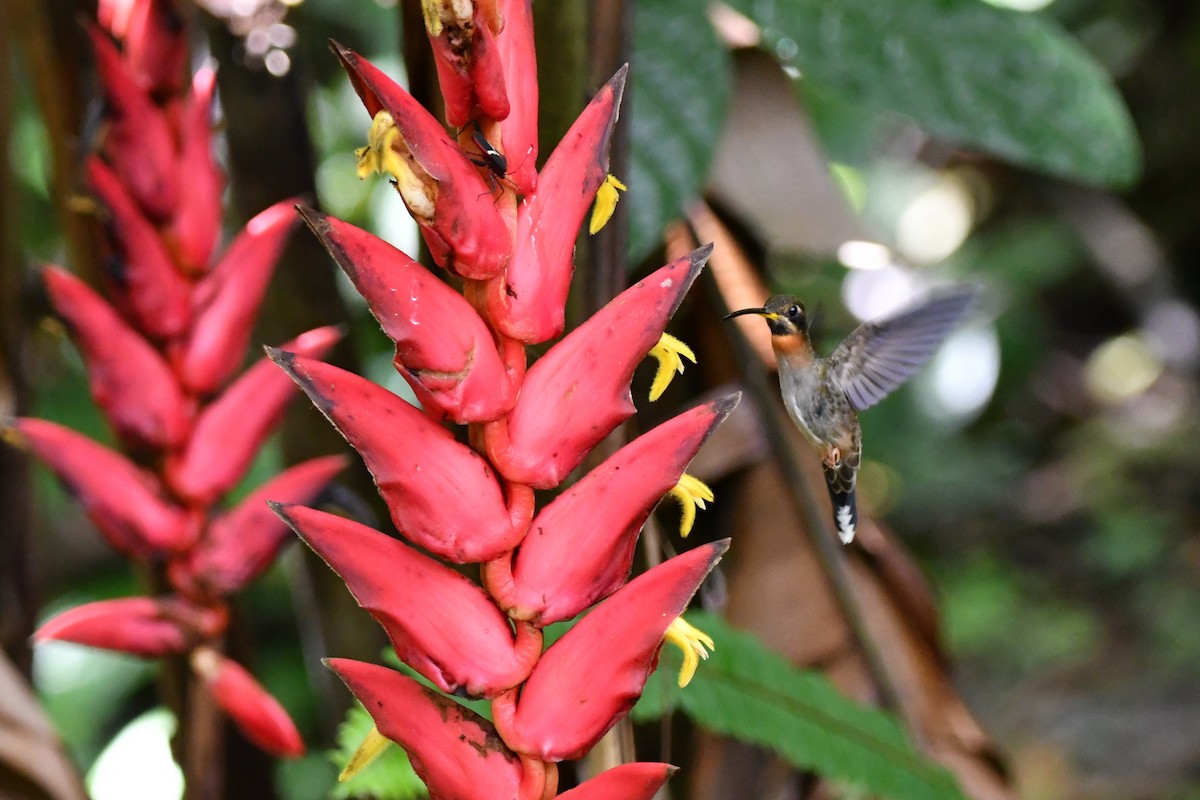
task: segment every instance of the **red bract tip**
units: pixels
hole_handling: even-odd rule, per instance
[[[156,97],[170,97],[182,91],[184,68],[188,54],[188,43],[184,23],[173,0],[142,0],[131,7],[123,39],[123,50],[125,59],[143,87]]]
[[[139,329],[157,338],[170,338],[180,334],[189,326],[191,288],[184,276],[176,267],[157,230],[135,204],[116,173],[95,156],[90,156],[86,166],[90,185],[110,213],[105,226],[108,242],[113,251],[105,266],[114,296]]]
[[[629,388],[635,367],[661,337],[667,323],[712,251],[710,244],[672,262],[625,291],[555,345],[529,369],[515,407],[509,416],[487,426],[485,434],[488,456],[508,480],[542,489],[556,487],[592,448],[635,411]]]
[[[226,614],[220,611],[198,607],[181,600],[131,597],[89,603],[58,614],[39,628],[34,635],[36,642],[58,640],[127,653],[146,658],[155,658],[185,652],[197,639],[217,633],[227,623]]]
[[[426,29],[432,48],[438,79],[445,102],[447,123],[460,128],[481,115],[500,121],[509,115],[509,101],[505,88],[505,71],[495,37],[500,24],[507,24],[507,20],[499,21],[495,1],[464,4],[448,0],[426,4],[426,13],[436,15],[436,34],[427,19]],[[457,11],[465,6],[471,15],[460,19]]]
[[[557,796],[561,800],[650,800],[678,768],[669,764],[648,762],[623,764],[605,771],[574,788]]]
[[[264,357],[248,370],[207,407],[197,418],[190,440],[182,452],[171,455],[166,461],[165,472],[167,480],[176,493],[196,506],[209,506],[238,482],[248,468],[263,442],[278,424],[293,394],[293,385]],[[305,333],[285,345],[295,351],[315,356],[326,354],[342,335],[337,327],[325,326]]]
[[[304,745],[288,713],[242,666],[209,648],[204,647],[194,650],[190,659],[193,670],[205,683],[214,700],[230,717],[245,736],[258,747],[278,757],[295,758],[304,754]]]
[[[438,121],[401,87],[355,52],[335,45],[335,50],[372,119],[381,109],[389,112],[399,133],[397,152],[425,188],[420,203],[415,203],[400,184],[402,197],[418,224],[432,256],[439,265],[465,278],[482,280],[496,276],[506,267],[512,252],[511,234],[483,177]]]
[[[174,135],[165,115],[153,102],[146,88],[140,85],[131,73],[117,48],[105,32],[94,26],[89,26],[88,31],[92,41],[98,75],[105,99],[104,118],[107,124],[102,150],[142,210],[160,222],[169,219],[174,211],[179,192],[179,176]]]
[[[488,561],[516,547],[522,534],[513,528],[500,487],[488,463],[477,453],[454,440],[452,434],[398,396],[357,375],[317,361],[272,349],[270,355],[286,371],[363,457],[398,529],[412,542],[457,563]]]
[[[126,324],[119,314],[82,281],[62,269],[51,267],[45,270],[44,278],[53,305],[66,324],[84,359],[87,368],[90,392],[120,437],[126,441],[158,448],[168,448],[181,443],[187,436],[190,423],[190,401],[186,399],[176,377],[160,354],[140,335]]]
[[[578,758],[585,754],[634,704],[656,662],[666,629],[682,612],[694,593],[728,546],[728,539],[696,548],[660,564],[628,583],[586,616],[545,652],[517,697],[515,690],[493,701],[494,722],[507,743],[521,752],[549,761]]]
[[[274,511],[343,579],[358,602],[384,627],[399,658],[449,694],[461,690],[472,696],[494,696],[524,680],[541,652],[541,636],[522,625],[516,638],[505,616],[486,593],[464,576],[395,539],[351,520],[304,507],[273,504]]]
[[[206,271],[220,232],[222,215],[222,196],[225,180],[212,148],[212,109],[215,91],[216,73],[212,67],[203,67],[194,74],[191,96],[187,100],[182,120],[180,163],[188,165],[188,186],[170,223],[170,234],[180,261],[185,269],[193,274]]]
[[[185,589],[197,584],[207,596],[232,594],[253,580],[269,567],[288,538],[288,528],[270,509],[268,501],[287,503],[311,503],[345,466],[346,459],[340,456],[328,456],[304,462],[280,473],[249,495],[231,511],[215,520],[202,540],[186,562],[173,562],[171,575],[175,583]]]
[[[488,587],[512,616],[544,625],[573,617],[624,584],[631,564],[638,533],[653,507],[676,483],[713,428],[728,415],[738,400],[738,394],[691,409],[632,441],[545,507],[535,518],[516,556],[508,583],[497,579],[494,564],[504,564],[503,560],[489,564]]]
[[[487,291],[487,311],[501,333],[527,343],[540,343],[558,336],[564,328],[564,309],[573,271],[574,244],[583,219],[607,173],[609,142],[618,112],[628,68],[623,66],[592,100],[550,156],[539,178],[539,189],[519,207],[515,250],[507,271],[490,282]]]
[[[59,477],[69,491],[77,497],[89,517],[112,547],[123,554],[141,558],[154,558],[170,552],[182,551],[193,545],[200,530],[196,520],[163,497],[154,478],[141,470],[123,456],[68,428],[40,419],[19,418],[11,424],[20,440]]]
[[[251,219],[223,254],[211,273],[198,287],[196,319],[176,365],[186,383],[195,393],[204,394],[217,389],[241,364],[257,311],[288,236],[300,219],[294,212],[295,198],[273,204]]]
[[[496,419],[511,409],[521,375],[510,373],[501,359],[490,331],[468,301],[412,259],[383,240],[345,222],[302,207],[301,215],[363,296],[386,334],[396,343],[395,367],[412,387],[426,411],[462,424]]]
[[[491,723],[446,697],[402,674],[381,666],[344,659],[327,659],[325,663],[342,679],[372,717],[381,734],[404,748],[416,773],[428,785],[430,796],[444,800],[479,800],[484,797],[531,800],[542,797],[542,787],[527,787],[521,759],[504,745]]]
[[[508,177],[524,195],[530,195],[536,190],[538,181],[537,167],[538,145],[537,131],[539,95],[531,0],[500,0],[499,6],[504,25],[495,40],[504,72],[504,82],[510,108],[509,115],[500,119],[501,139],[509,168]]]

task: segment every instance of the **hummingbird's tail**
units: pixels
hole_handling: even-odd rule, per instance
[[[856,534],[858,519],[856,504],[855,481],[853,477],[848,481],[836,470],[832,470],[827,468],[825,472],[827,486],[832,503],[835,524],[840,541],[845,544],[852,542]]]

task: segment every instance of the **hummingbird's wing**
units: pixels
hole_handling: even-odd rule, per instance
[[[937,293],[892,317],[862,324],[837,347],[829,358],[831,373],[857,410],[863,410],[876,404],[907,380],[928,361],[945,337],[964,315],[979,293],[979,287],[966,287]]]

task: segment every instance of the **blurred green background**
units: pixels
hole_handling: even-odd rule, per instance
[[[1200,6],[1180,0],[1056,0],[1027,13],[975,3],[746,2],[733,4],[759,24],[759,56],[729,44],[742,29],[729,7],[645,0],[636,6],[631,99],[620,122],[631,130],[629,272],[661,263],[659,232],[701,190],[753,244],[773,285],[805,296],[826,349],[858,323],[928,285],[955,279],[984,284],[989,294],[982,317],[954,338],[932,370],[863,418],[867,455],[861,495],[915,553],[937,594],[955,685],[1010,758],[1022,796],[1033,798],[1200,798],[1200,433],[1198,429],[1200,170]],[[402,71],[400,10],[384,1],[304,0],[278,22],[292,32],[258,54],[199,8],[188,12],[224,69],[222,82],[290,87],[239,118],[227,101],[223,130],[253,129],[255,139],[225,153],[232,176],[230,230],[263,205],[256,199],[284,184],[238,173],[238,159],[269,169],[272,151],[308,151],[312,174],[291,176],[314,187],[322,209],[374,231],[412,252],[416,239],[397,197],[383,181],[357,181],[352,150],[365,141],[366,119],[324,42],[335,37],[398,76]],[[88,397],[78,354],[44,318],[36,287],[36,262],[70,262],[52,195],[50,143],[21,47],[6,46],[5,270],[21,275],[29,325],[19,351],[32,413],[112,441]],[[256,672],[296,718],[314,754],[278,768],[278,795],[292,800],[325,797],[336,771],[320,747],[333,745],[330,712],[315,701],[295,620],[310,610],[296,586],[300,554],[293,553],[236,601]],[[155,706],[152,665],[57,644],[37,657],[34,674],[42,699],[81,769],[87,770],[126,724]],[[36,469],[31,560],[33,596],[39,619],[86,600],[137,593],[137,576],[99,541],[78,509],[43,470]],[[352,290],[340,295],[363,374],[398,390],[389,345]],[[544,63],[575,65],[583,46],[580,3],[564,3],[538,20],[566,32],[538,53]],[[573,88],[544,87],[546,141],[587,95],[582,76]],[[304,299],[276,285],[261,338],[272,343],[301,328],[278,309]],[[745,87],[765,70],[789,89],[786,108],[755,109]],[[293,441],[269,446],[245,486],[252,487],[307,445]],[[867,239],[884,249],[838,249],[844,239]],[[308,241],[297,259],[323,264]],[[307,126],[280,129],[298,108]],[[295,426],[325,425],[303,409]],[[1022,13],[1035,14],[1041,27],[1026,28]]]

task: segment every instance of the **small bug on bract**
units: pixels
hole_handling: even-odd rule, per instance
[[[486,168],[488,172],[486,176],[489,188],[494,195],[500,184],[510,187],[515,191],[519,191],[515,185],[508,178],[508,161],[506,156],[501,152],[486,138],[480,125],[477,121],[471,120],[463,130],[472,127],[471,140],[478,152],[466,151],[470,161],[480,167]]]

